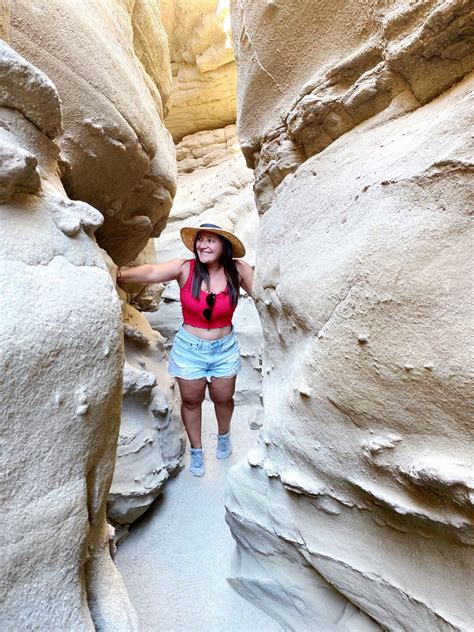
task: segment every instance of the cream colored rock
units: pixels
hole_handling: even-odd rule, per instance
[[[317,13],[309,0],[299,0],[297,4],[283,1],[255,3],[244,0],[234,4],[233,29],[236,49],[240,59],[239,99],[242,105],[239,114],[240,141],[249,166],[255,167],[259,210],[264,211],[270,206],[274,190],[287,175],[295,171],[301,163],[362,122],[378,114],[380,118],[392,118],[428,102],[461,78],[473,67],[472,39],[470,35],[472,12],[470,3],[459,0],[441,0],[416,3],[388,1],[371,5],[365,12],[357,4],[323,1]],[[284,55],[275,54],[276,46],[287,42]]]
[[[113,472],[120,419],[123,349],[120,305],[107,267],[93,236],[103,219],[99,212],[84,202],[68,199],[58,177],[58,147],[51,139],[61,122],[59,95],[49,79],[1,42],[0,49],[1,102],[0,113],[0,154],[2,194],[0,213],[2,240],[0,273],[2,292],[0,341],[2,350],[1,398],[4,415],[1,496],[5,522],[2,532],[2,580],[0,590],[2,628],[6,630],[46,629],[51,630],[137,630],[137,619],[109,553],[109,534],[105,514],[107,495]]]
[[[205,130],[189,136],[185,136],[177,146],[177,151],[178,169],[179,173],[188,173],[200,169],[218,165],[227,161],[233,157],[241,153],[236,130],[235,123],[222,128],[210,130]],[[239,159],[239,163],[243,162]]]
[[[129,305],[124,305],[125,361],[123,391],[122,416],[114,476],[108,498],[107,515],[115,523],[130,524],[142,514],[158,496],[168,478],[176,474],[181,466],[185,443],[184,430],[179,413],[179,406],[175,395],[174,382],[167,372],[167,359],[162,336],[151,329],[145,317]]]
[[[173,73],[172,106],[166,120],[166,125],[176,142],[180,141],[183,137],[200,131],[223,127],[236,121],[236,69],[230,33],[230,24],[228,0],[160,0],[163,20],[168,35]]]
[[[151,236],[158,236],[166,224],[176,185],[176,172],[173,143],[162,123],[162,116],[167,111],[171,80],[167,39],[159,19],[159,10],[153,3],[142,0],[132,3],[126,3],[116,0],[104,4],[98,0],[75,2],[14,0],[11,10],[11,44],[28,60],[47,73],[56,86],[63,103],[64,132],[60,138],[62,181],[70,197],[88,202],[103,213],[105,222],[97,232],[98,242],[119,265],[137,256]]]
[[[256,166],[257,191],[263,212],[257,249],[256,293],[264,331],[264,425],[259,444],[231,474],[227,497],[227,519],[238,544],[231,581],[249,599],[254,599],[290,630],[418,630],[469,631],[474,627],[471,587],[474,576],[473,542],[472,399],[472,357],[464,340],[473,323],[469,300],[472,283],[472,236],[467,213],[471,203],[472,77],[449,88],[469,70],[467,2],[385,3],[361,13],[355,5],[322,4],[314,16],[309,2],[287,3],[234,2],[234,31],[240,68],[240,130],[249,160]],[[285,46],[283,62],[275,52]]]

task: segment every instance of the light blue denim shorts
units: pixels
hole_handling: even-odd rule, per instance
[[[211,377],[232,377],[237,375],[241,369],[240,349],[237,339],[233,330],[227,335],[215,341],[204,340],[191,334],[181,327],[176,335],[169,357],[169,372],[173,376],[191,380],[199,379],[204,377],[210,380]]]

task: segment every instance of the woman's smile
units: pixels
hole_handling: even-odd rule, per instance
[[[200,260],[212,262],[212,261],[220,259],[223,250],[222,245],[218,237],[211,232],[201,231],[196,240],[196,249]]]

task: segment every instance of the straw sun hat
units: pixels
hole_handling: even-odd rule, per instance
[[[193,252],[194,245],[197,234],[201,231],[207,231],[215,233],[228,239],[232,246],[232,251],[233,257],[238,258],[243,257],[246,251],[244,245],[235,235],[233,231],[233,227],[231,223],[223,217],[215,218],[211,216],[206,219],[201,219],[199,226],[189,226],[183,227],[180,231],[181,238],[186,247]]]

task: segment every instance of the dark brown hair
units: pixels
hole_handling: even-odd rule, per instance
[[[223,249],[220,262],[224,269],[225,275],[227,279],[227,290],[229,294],[230,301],[233,306],[236,306],[239,298],[240,288],[240,278],[233,258],[231,241],[216,233],[214,234],[220,239]],[[197,252],[196,243],[199,233],[197,233],[193,249],[195,256],[195,264],[192,285],[192,294],[194,298],[199,299],[200,295],[202,282],[204,281],[208,289],[210,289],[210,278],[206,265],[200,262]]]

